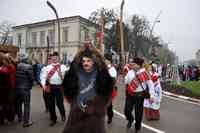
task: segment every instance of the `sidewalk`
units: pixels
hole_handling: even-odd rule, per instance
[[[198,99],[193,98],[184,96],[182,95],[178,95],[170,92],[164,91],[161,92],[165,95],[174,97],[182,99],[187,100],[191,102],[200,103],[200,100]]]

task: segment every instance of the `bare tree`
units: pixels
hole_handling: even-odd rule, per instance
[[[9,38],[12,31],[12,27],[14,24],[12,22],[8,21],[3,21],[1,22],[0,23],[0,44],[5,44],[9,42],[10,40],[10,38]]]
[[[129,36],[129,40],[128,45],[129,43],[129,49],[132,50],[128,52],[131,52],[129,53],[135,56],[139,56],[139,54],[143,54],[143,56],[145,56],[144,53],[147,53],[146,48],[149,45],[145,45],[147,44],[149,31],[150,31],[149,22],[145,17],[137,15],[133,15],[131,21]]]
[[[148,32],[150,31],[149,22],[145,17],[136,15],[134,15],[132,16],[131,25],[132,23],[133,30],[132,30],[135,36],[145,36],[149,34]]]

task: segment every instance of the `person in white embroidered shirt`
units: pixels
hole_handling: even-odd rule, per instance
[[[61,90],[61,87],[62,81],[66,71],[67,71],[67,67],[66,66],[59,63],[58,62],[58,56],[59,56],[57,52],[54,52],[51,57],[52,61],[52,63],[47,66],[46,67],[43,71],[40,76],[41,78],[41,85],[45,92],[49,93],[49,100],[48,104],[49,108],[49,112],[51,121],[50,126],[54,126],[56,124],[57,118],[56,114],[55,105],[56,104],[60,112],[62,121],[65,121],[66,118],[65,113],[63,94]]]
[[[107,54],[104,55],[105,59],[105,62],[107,66],[108,70],[108,71],[110,75],[113,79],[116,84],[117,74],[117,72],[115,68],[112,63],[112,55],[107,53]],[[107,108],[107,113],[108,119],[107,123],[110,124],[112,122],[113,114],[114,116],[113,107],[112,100],[111,102]],[[117,93],[117,88],[115,85],[112,93],[112,98],[114,98]]]
[[[140,58],[136,57],[134,57],[132,65],[133,65],[132,69],[128,71],[129,72],[125,75],[124,79],[126,86],[126,96],[125,107],[124,111],[126,118],[128,121],[127,128],[131,128],[132,122],[133,124],[134,118],[132,114],[133,108],[134,106],[135,108],[135,132],[137,132],[141,129],[141,125],[143,114],[143,104],[145,96],[144,93],[147,88],[149,89],[150,97],[151,100],[153,100],[153,84],[150,77],[143,66],[144,60]]]
[[[43,89],[43,98],[45,106],[45,112],[49,112],[49,103],[48,105],[49,99],[49,93],[47,92]],[[47,61],[47,65],[43,67],[41,71],[40,72],[40,82],[42,78],[43,79],[45,79],[41,76],[44,76],[43,72],[46,72],[46,66],[52,64],[52,59],[51,58],[52,54],[49,54],[48,57]],[[41,81],[40,84],[40,85],[42,89]]]

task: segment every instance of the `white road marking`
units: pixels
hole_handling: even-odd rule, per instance
[[[177,97],[178,98],[166,95],[163,95],[163,96],[168,98],[171,99],[183,102],[192,104],[200,106],[200,103],[197,103],[186,100],[181,99]]]
[[[165,132],[158,129],[152,127],[143,123],[142,122],[142,126],[148,129],[157,133],[165,133]],[[115,110],[114,109],[114,113],[125,119],[127,118],[122,114],[119,112]]]

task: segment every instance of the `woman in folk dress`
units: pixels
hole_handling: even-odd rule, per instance
[[[144,102],[144,110],[145,118],[148,120],[159,120],[160,118],[160,105],[162,97],[162,88],[160,82],[158,73],[156,71],[156,67],[157,66],[153,65],[149,67],[151,68],[150,69],[149,71],[151,75],[151,78],[153,82],[154,86],[154,100],[152,101],[148,100],[150,99],[145,99]]]

